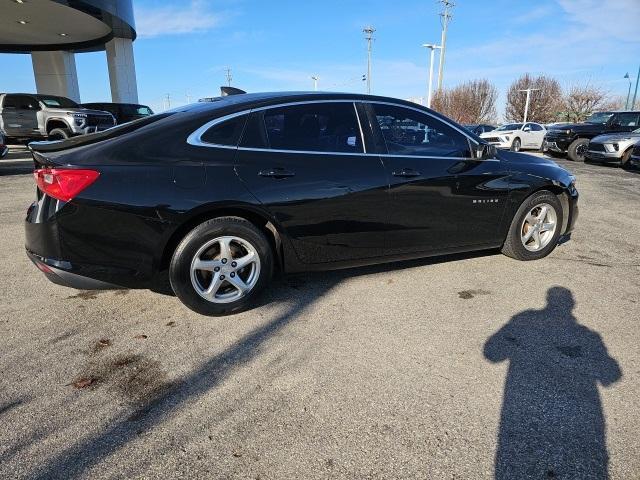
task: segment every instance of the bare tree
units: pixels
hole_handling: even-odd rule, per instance
[[[507,93],[505,114],[505,118],[510,121],[522,121],[524,117],[526,98],[526,92],[522,91],[531,88],[530,99],[527,117],[527,120],[542,123],[548,123],[554,121],[562,107],[562,91],[559,83],[556,79],[542,75],[535,77],[527,73],[512,83]]]
[[[607,92],[600,88],[587,83],[583,85],[575,85],[570,88],[563,100],[563,111],[562,116],[563,120],[577,122],[583,121],[590,114],[598,110],[607,109],[609,100]]]
[[[496,104],[498,93],[496,87],[485,79],[469,81],[450,90],[438,90],[435,94],[432,100],[432,108],[460,123],[468,124],[481,123],[489,123],[495,121],[496,115]]]

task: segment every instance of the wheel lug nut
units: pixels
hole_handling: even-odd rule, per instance
[[[227,259],[225,258],[224,257],[221,261],[221,263],[225,264],[227,263]]]
[[[220,275],[220,280],[224,280],[225,279],[225,275]]]
[[[217,272],[220,270],[220,267],[216,267],[218,266],[214,267],[214,271]]]
[[[232,267],[236,267],[237,266],[237,262],[233,261],[231,264]]]
[[[231,272],[230,275],[231,277],[235,277],[235,273],[233,272]]]

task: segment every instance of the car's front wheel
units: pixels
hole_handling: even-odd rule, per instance
[[[515,138],[512,143],[511,146],[511,151],[519,152],[521,149],[521,142],[519,138]]]
[[[506,239],[502,248],[502,253],[513,258],[526,261],[539,259],[548,255],[556,246],[561,233],[563,218],[562,206],[556,195],[548,191],[539,191],[527,198],[522,204],[514,216]]]
[[[187,307],[200,314],[214,316],[235,313],[246,309],[251,306],[260,292],[268,283],[272,275],[273,267],[273,254],[269,243],[263,232],[246,220],[238,217],[219,217],[204,222],[188,233],[178,246],[172,258],[169,271],[170,283],[175,294]]]
[[[570,160],[577,162],[584,162],[590,140],[583,138],[579,138],[574,141],[569,145],[567,153]]]
[[[65,140],[71,137],[71,132],[69,129],[65,128],[54,128],[49,132],[48,136],[48,140]]]

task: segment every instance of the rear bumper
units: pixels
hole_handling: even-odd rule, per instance
[[[27,250],[26,252],[28,257],[47,278],[47,279],[56,284],[77,289],[84,290],[118,289],[122,287],[99,280],[83,276],[72,272],[73,267],[69,262],[53,259],[45,258]]]

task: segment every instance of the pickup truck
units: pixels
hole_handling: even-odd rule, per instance
[[[55,140],[66,139],[73,136],[97,132],[111,127],[116,124],[114,117],[108,112],[83,108],[71,99],[63,97],[49,95],[14,93],[2,93],[0,97],[0,130],[3,130],[9,139],[44,139]]]
[[[562,123],[549,126],[544,139],[543,150],[554,156],[567,156],[574,161],[584,161],[590,140],[595,137],[602,134],[631,132],[640,126],[640,111],[606,111],[593,113],[582,123]]]

